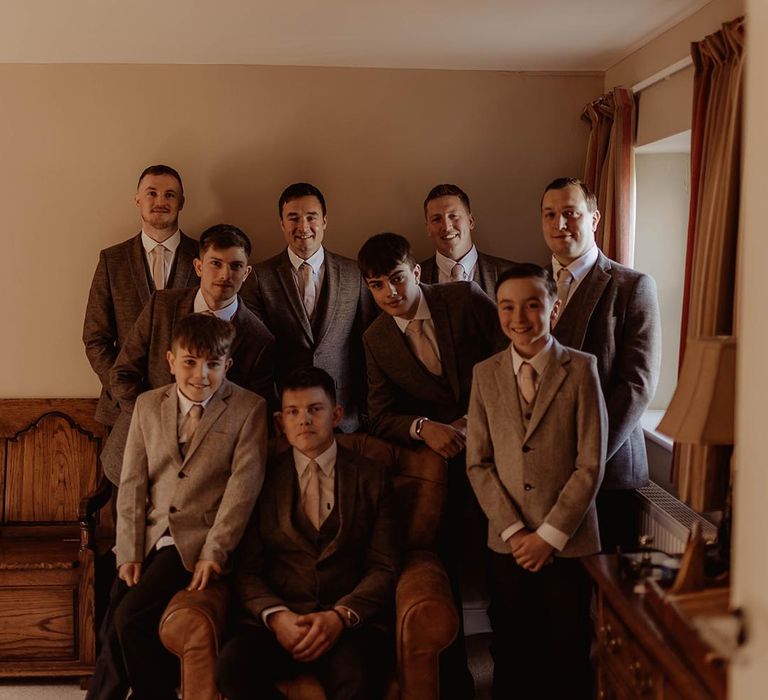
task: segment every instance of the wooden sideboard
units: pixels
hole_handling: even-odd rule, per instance
[[[725,700],[727,666],[714,651],[701,655],[680,646],[649,608],[645,596],[633,592],[634,582],[622,580],[619,573],[617,557],[613,555],[596,555],[583,559],[584,566],[596,584],[597,600],[596,634],[598,643],[597,662],[597,697],[602,700]]]

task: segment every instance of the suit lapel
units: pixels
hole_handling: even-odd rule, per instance
[[[150,285],[145,260],[145,254],[141,239],[141,232],[134,239],[129,258],[128,263],[132,279],[140,299],[142,305],[146,304],[153,290]]]
[[[180,242],[175,253],[171,272],[169,276],[169,282],[168,287],[175,288],[185,288],[189,286],[194,273],[193,260],[197,253],[197,243],[182,233]]]
[[[337,490],[338,498],[337,510],[339,517],[339,526],[334,538],[319,556],[320,560],[329,557],[338,549],[342,537],[345,533],[345,529],[351,524],[356,505],[358,474],[358,467],[354,460],[352,453],[339,446],[338,447],[335,469],[335,477],[338,486]]]
[[[161,403],[161,420],[164,449],[175,459],[178,468],[182,467],[182,458],[179,450],[178,439],[178,398],[176,385],[172,384],[168,389]]]
[[[292,448],[288,449],[274,465],[274,492],[278,523],[281,531],[292,539],[297,544],[314,556],[316,552],[312,544],[301,534],[292,521],[293,509],[293,502],[295,486],[298,480],[294,476],[296,467],[294,462]]]
[[[230,352],[230,357],[234,357],[243,341],[245,333],[241,332],[244,327],[244,323],[247,311],[242,298],[238,296],[238,307],[232,319],[232,323],[236,329],[236,333]]]
[[[606,287],[611,280],[610,267],[610,261],[603,254],[599,252],[597,262],[577,288],[553,330],[553,334],[562,344],[578,349],[582,348],[591,317]]]
[[[435,284],[439,281],[438,277],[439,273],[435,255],[424,262],[422,269],[422,282],[429,284]]]
[[[567,377],[566,365],[571,360],[568,351],[555,340],[550,360],[542,376],[536,397],[531,418],[525,436],[525,441],[529,438],[538,426],[553,400],[558,390]]]
[[[202,440],[216,422],[226,408],[226,401],[232,392],[231,385],[226,379],[213,398],[208,404],[203,412],[201,420],[194,433],[193,439],[188,447],[184,463],[188,463],[195,453]]]
[[[488,289],[493,290],[495,283],[492,273],[487,262],[482,254],[478,252],[478,259],[473,277],[475,282],[484,290]]]
[[[341,278],[341,267],[338,260],[326,250],[324,259],[325,271],[324,285],[327,286],[326,304],[322,306],[323,314],[321,318],[317,319],[317,338],[316,342],[319,343],[327,332],[331,321],[335,316],[337,304],[346,296],[341,290],[341,286],[344,282]],[[320,294],[318,294],[318,302],[319,304]]]
[[[280,258],[277,267],[277,276],[282,286],[288,302],[295,316],[311,343],[314,337],[312,331],[311,326],[302,302],[299,296],[298,289],[294,280],[291,263],[286,249]]]
[[[455,345],[452,333],[452,328],[449,311],[444,301],[435,288],[426,287],[422,285],[421,288],[426,298],[434,325],[443,372],[450,384],[455,397],[460,398],[460,388],[455,351]]]
[[[501,387],[511,387],[511,390],[501,390],[502,400],[508,412],[512,418],[512,422],[517,428],[521,442],[525,435],[525,431],[518,394],[517,383],[513,365],[511,352],[507,350],[499,357],[497,369],[499,379],[498,384]]]

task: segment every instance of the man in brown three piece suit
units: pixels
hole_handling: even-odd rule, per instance
[[[101,381],[102,389],[96,412],[96,419],[110,427],[114,424],[120,412],[111,390],[109,373],[127,336],[145,304],[156,289],[184,288],[195,285],[196,280],[192,262],[197,253],[197,243],[179,230],[178,216],[184,205],[183,185],[178,172],[167,165],[153,165],[145,169],[139,179],[134,201],[142,220],[142,230],[138,235],[101,251],[90,289],[83,329],[83,340],[89,362]]]

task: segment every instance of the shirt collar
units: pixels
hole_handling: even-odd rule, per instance
[[[550,335],[546,344],[535,356],[529,359],[521,357],[511,342],[510,347],[515,375],[517,375],[521,366],[524,362],[528,362],[536,370],[538,377],[542,376],[549,362],[552,353],[553,345],[553,337]]]
[[[175,252],[180,243],[181,238],[181,234],[178,228],[172,236],[161,243],[169,252]],[[141,239],[144,250],[148,253],[158,245],[158,242],[153,239],[142,230]]]
[[[215,310],[209,308],[203,296],[202,289],[198,289],[196,296],[195,296],[193,309],[194,313],[209,312],[218,318],[226,321],[231,322],[238,309],[239,301],[236,293],[230,303],[224,308]]]
[[[598,258],[598,248],[595,243],[591,248],[581,256],[565,267],[552,255],[553,276],[557,282],[560,269],[567,268],[573,277],[573,282],[578,282],[585,277],[595,264]]]
[[[337,444],[334,439],[332,444],[322,453],[314,459],[326,477],[331,477],[334,473],[335,466],[337,455]],[[294,447],[293,450],[294,463],[298,476],[301,477],[308,467],[309,462],[313,460]]]
[[[202,402],[195,402],[191,400],[183,394],[177,384],[177,392],[179,403],[179,411],[182,416],[186,416],[193,405],[197,404],[205,408],[215,394],[215,393],[210,396]]]
[[[457,263],[462,265],[469,279],[477,263],[478,257],[478,253],[474,243],[470,249],[459,261],[454,261],[437,251],[435,257],[437,266],[444,274],[450,278],[453,268]]]
[[[418,289],[420,297],[416,313],[412,319],[406,319],[400,316],[394,316],[394,320],[401,332],[405,333],[407,327],[411,320],[431,320],[431,313],[424,294],[420,288]]]
[[[321,245],[319,249],[309,258],[305,260],[296,255],[288,246],[287,250],[289,259],[294,270],[297,271],[302,263],[306,262],[312,267],[315,274],[319,274],[320,269],[324,261],[324,247]]]

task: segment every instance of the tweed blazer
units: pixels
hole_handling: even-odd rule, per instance
[[[368,407],[371,433],[401,444],[411,445],[410,428],[414,420],[422,416],[448,424],[466,414],[469,399],[472,370],[475,363],[486,358],[506,344],[500,332],[495,305],[473,282],[454,282],[435,285],[420,285],[433,319],[444,376],[438,379],[417,359],[392,316],[381,314],[363,335],[369,384]]]
[[[512,262],[505,259],[485,254],[478,251],[478,260],[474,270],[473,279],[488,296],[495,301],[495,287],[497,279],[502,272],[511,266]],[[437,257],[433,256],[422,261],[420,265],[422,271],[421,280],[427,284],[439,284],[439,271],[436,261]]]
[[[551,358],[541,378],[531,417],[526,428],[522,416],[511,352],[508,348],[475,366],[467,429],[467,473],[478,500],[489,520],[488,546],[495,552],[510,553],[509,547],[501,538],[501,532],[521,519],[527,528],[535,530],[544,522],[570,537],[560,555],[568,558],[598,553],[600,546],[595,499],[603,474],[606,446],[607,420],[594,357],[565,347],[554,341]]]
[[[249,622],[261,626],[261,612],[267,608],[282,604],[301,614],[341,605],[347,606],[358,614],[362,623],[371,622],[386,625],[394,606],[394,593],[399,567],[399,556],[395,541],[391,475],[384,466],[356,454],[339,445],[335,470],[339,530],[326,548],[319,552],[295,525],[292,519],[293,506],[297,493],[293,452],[289,448],[270,463],[262,492],[240,547],[235,576],[235,586]]]
[[[101,251],[92,282],[86,309],[83,331],[83,339],[87,358],[101,381],[102,388],[95,418],[106,425],[113,425],[119,414],[116,398],[112,397],[109,373],[130,330],[155,288],[147,268],[146,257],[140,235]],[[181,238],[168,279],[168,288],[183,288],[198,285],[192,262],[198,253],[198,243],[181,232]]]
[[[241,291],[244,301],[264,322],[276,338],[277,382],[298,367],[317,366],[327,371],[335,379],[338,403],[345,409],[340,428],[346,432],[356,431],[360,424],[360,413],[364,411],[365,387],[364,361],[361,340],[362,333],[375,314],[373,302],[355,262],[335,254],[325,249],[325,276],[315,318],[311,324],[306,314],[294,280],[290,260],[286,250],[272,258],[256,264],[252,275],[246,281]]]
[[[225,567],[246,526],[264,480],[266,457],[266,402],[260,397],[225,380],[207,405],[184,458],[178,449],[178,396],[176,383],[143,393],[136,402],[125,451],[125,459],[117,501],[117,564],[143,560],[168,528],[186,569],[192,571],[198,559],[212,560]]]
[[[648,466],[641,418],[654,395],[658,381],[661,357],[660,317],[655,282],[651,277],[620,265],[600,253],[596,264],[576,289],[552,332],[561,343],[594,355],[597,359],[597,366],[609,420],[604,489],[632,489],[645,485],[648,480]]]
[[[114,483],[118,483],[124,447],[134,403],[141,392],[168,384],[173,381],[165,354],[170,348],[173,329],[176,322],[193,311],[197,288],[162,290],[154,293],[129,334],[112,369],[110,379],[113,396],[119,403],[121,413],[107,439],[101,458],[105,473]],[[237,332],[231,351],[233,363],[227,374],[229,380],[262,396],[268,403],[274,403],[274,338],[265,326],[240,300],[232,322]]]

